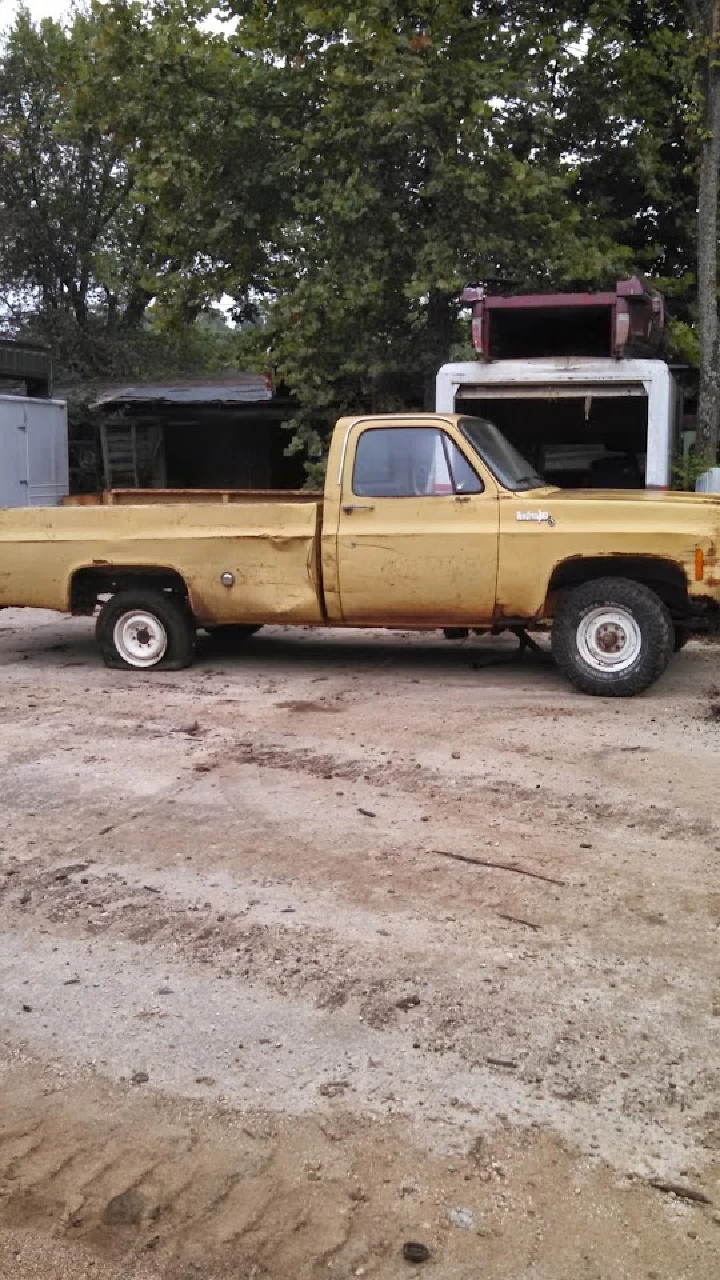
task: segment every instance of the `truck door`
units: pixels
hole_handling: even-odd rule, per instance
[[[358,423],[350,429],[345,449],[337,542],[338,581],[342,619],[349,624],[442,626],[486,622],[493,616],[496,589],[499,525],[499,505],[496,484],[461,437],[454,438],[450,425],[395,420],[391,423]]]

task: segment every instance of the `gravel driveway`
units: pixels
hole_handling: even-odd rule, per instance
[[[693,642],[647,695],[627,702],[584,698],[566,687],[548,659],[515,656],[514,641],[476,639],[455,645],[433,635],[267,629],[235,656],[204,654],[189,672],[130,676],[101,667],[88,621],[7,610],[0,615],[0,1274],[20,1280],[246,1280],[433,1275],[443,1280],[715,1280],[720,1268],[720,648]],[[430,1259],[415,1268],[401,1254],[408,1240],[426,1245]]]

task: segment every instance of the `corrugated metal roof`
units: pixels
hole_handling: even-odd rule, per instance
[[[99,394],[92,407],[123,403],[160,402],[179,405],[217,403],[248,403],[272,400],[272,388],[270,376],[266,374],[234,373],[206,378],[179,380],[169,382],[145,383],[109,388]]]

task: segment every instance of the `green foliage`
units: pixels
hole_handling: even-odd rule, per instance
[[[670,350],[677,359],[694,367],[699,364],[699,349],[697,329],[685,321],[671,315],[668,320],[668,339]]]
[[[0,56],[0,291],[8,324],[17,328],[29,325],[53,343],[61,375],[95,378],[121,367],[132,369],[163,348],[157,331],[173,329],[175,345],[193,341],[192,321],[223,293],[231,293],[246,311],[251,291],[263,286],[267,251],[283,209],[267,114],[273,72],[257,56],[238,51],[226,38],[199,31],[189,6],[174,0],[148,5],[135,0],[92,0],[89,10],[77,12],[67,26],[47,20],[36,26],[21,9]],[[149,331],[143,322],[151,302],[155,315]]]
[[[593,208],[606,227],[631,249],[634,267],[653,276],[689,280],[694,261],[697,145],[691,122],[696,108],[686,5],[678,0],[647,0],[642,4],[628,4],[626,0],[601,0],[587,7],[585,34],[587,45],[585,56],[570,67],[562,88],[562,117],[555,144],[572,151],[576,165],[578,198]]]
[[[446,358],[472,355],[457,298],[465,283],[487,279],[514,290],[604,286],[630,271],[643,271],[667,294],[671,316],[669,344],[684,362],[698,360],[695,324],[697,167],[703,136],[703,93],[698,69],[707,50],[683,0],[498,0],[481,4],[471,0],[367,0],[361,5],[299,0],[92,0],[63,25],[18,16],[0,53],[0,295],[11,325],[51,337],[62,377],[95,381],[204,368],[272,366],[297,403],[288,448],[306,455],[310,474],[317,477],[330,424],[343,410],[384,410],[433,403],[434,374]],[[240,326],[233,332],[205,315],[222,294],[231,297]],[[220,33],[199,24],[213,10],[229,20]]]
[[[558,144],[573,153],[576,170],[576,194],[618,240],[628,247],[634,269],[649,276],[665,297],[669,314],[668,347],[670,353],[695,366],[701,363],[698,336],[698,210],[701,149],[706,132],[704,70],[711,0],[647,0],[641,4],[628,4],[626,0],[596,0],[587,7],[585,31],[587,51],[565,77]]]
[[[131,328],[109,329],[100,317],[91,316],[87,327],[81,330],[71,315],[63,315],[54,325],[56,380],[66,389],[82,386],[90,388],[92,394],[100,386],[120,381],[186,376],[246,367],[243,357],[244,329],[230,328],[220,312],[203,313],[194,321],[181,326],[167,323],[167,318],[160,309],[150,306],[141,323]],[[28,337],[42,336],[46,331],[42,322],[27,322],[22,331]],[[266,360],[258,362],[261,369],[267,367]]]
[[[691,451],[686,454],[677,453],[673,456],[671,468],[672,480],[672,489],[682,491],[694,491],[698,478],[708,470],[709,464],[708,459]]]
[[[386,410],[407,405],[409,388],[418,386],[427,408],[433,405],[435,372],[462,335],[457,325],[457,294],[472,279],[504,279],[529,288],[547,288],[570,281],[600,282],[625,269],[629,256],[582,207],[569,199],[575,175],[545,144],[553,128],[553,79],[569,61],[569,33],[558,26],[558,6],[538,4],[473,5],[447,0],[412,7],[383,0],[353,9],[333,4],[229,0],[228,9],[240,16],[239,39],[282,62],[289,91],[303,103],[302,129],[292,141],[299,174],[292,223],[270,279],[275,297],[269,336],[275,364],[299,401],[292,446],[317,456],[333,418],[345,409]]]

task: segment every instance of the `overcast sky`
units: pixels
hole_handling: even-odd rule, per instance
[[[56,18],[60,17],[67,13],[70,7],[69,0],[25,0],[26,6],[35,18],[51,17]],[[7,27],[12,21],[21,0],[0,0],[0,27]]]

